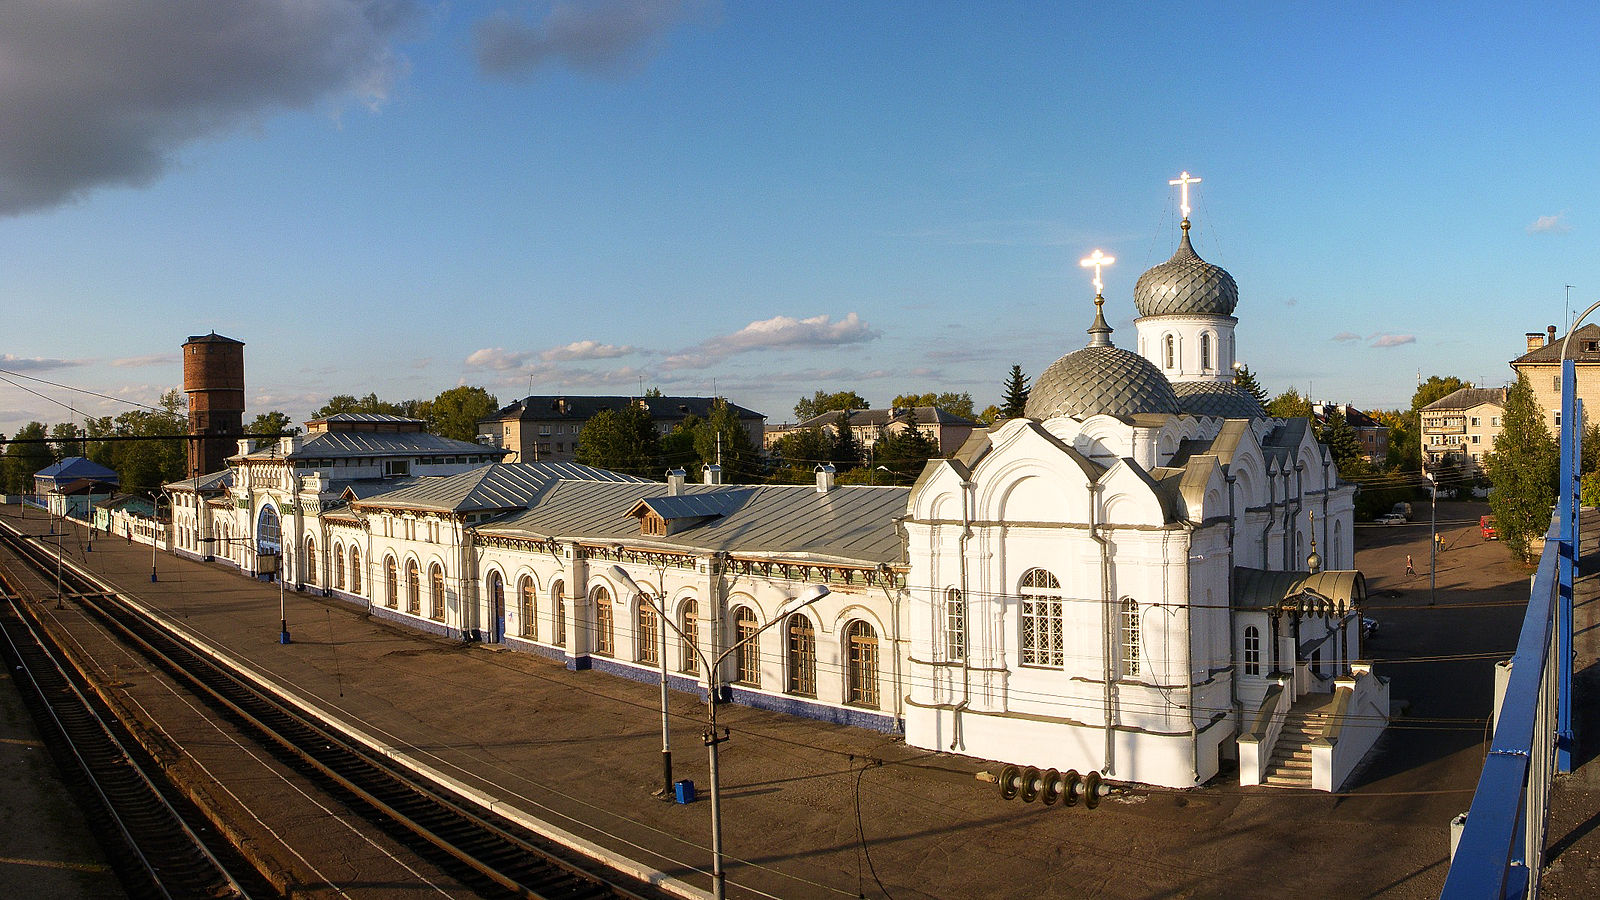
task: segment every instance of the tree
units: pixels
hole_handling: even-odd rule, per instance
[[[1267,392],[1247,365],[1241,364],[1235,369],[1234,384],[1242,388],[1256,399],[1265,410],[1269,402]]]
[[[1521,375],[1508,392],[1501,433],[1496,437],[1493,450],[1486,458],[1488,474],[1494,486],[1489,496],[1490,509],[1495,516],[1499,537],[1513,553],[1527,563],[1532,563],[1537,540],[1548,529],[1551,508],[1558,491],[1559,456],[1555,440],[1545,426],[1543,416],[1525,376]]]
[[[396,415],[411,415],[419,404],[418,401],[405,401],[401,403],[393,403],[380,400],[375,393],[370,393],[364,397],[357,398],[352,395],[335,395],[322,407],[312,413],[311,419],[319,419],[343,413],[366,413]]]
[[[1362,456],[1359,438],[1354,428],[1350,426],[1341,408],[1334,406],[1327,409],[1319,438],[1328,449],[1340,476],[1352,481],[1356,476],[1368,473],[1368,468]]]
[[[291,435],[298,435],[303,430],[298,426],[292,425],[292,421],[286,413],[276,410],[272,410],[257,415],[245,428],[246,433],[270,435],[274,434]]]
[[[1443,377],[1431,374],[1425,381],[1421,383],[1414,394],[1411,409],[1412,413],[1419,413],[1422,408],[1460,389],[1473,387],[1472,383],[1453,376]]]
[[[780,438],[775,447],[775,480],[793,483],[805,483],[813,478],[816,466],[833,461],[834,439],[822,426],[812,426],[793,431]]]
[[[56,423],[50,428],[51,449],[55,460],[59,461],[69,457],[82,455],[82,437],[84,432],[80,431],[74,423]]]
[[[896,396],[892,402],[892,407],[903,408],[932,407],[954,415],[969,419],[975,419],[972,399],[969,393],[944,392]]]
[[[5,492],[16,494],[33,494],[35,473],[53,464],[54,460],[49,445],[43,442],[47,436],[46,426],[42,422],[32,421],[23,426],[13,437],[13,441],[29,441],[30,443],[9,443],[4,454],[4,472]]]
[[[1005,385],[1005,390],[998,418],[1005,419],[1020,418],[1025,415],[1025,408],[1031,389],[1029,385],[1030,378],[1023,373],[1019,364],[1013,364]]]
[[[697,416],[690,414],[673,427],[669,433],[660,439],[661,461],[665,468],[683,468],[687,471],[694,469],[699,458],[695,448],[695,435],[705,422]]]
[[[643,477],[661,477],[659,437],[649,413],[639,403],[631,403],[621,408],[602,410],[590,418],[581,429],[575,459],[578,463]]]
[[[1301,396],[1296,389],[1290,388],[1275,398],[1266,405],[1267,416],[1275,418],[1311,418],[1312,414],[1310,399]]]
[[[1375,420],[1389,429],[1387,454],[1383,464],[1390,470],[1412,472],[1421,471],[1420,441],[1418,431],[1410,413],[1402,410],[1378,410],[1370,413]]]
[[[906,423],[898,427],[892,426],[880,429],[873,450],[872,462],[875,470],[878,466],[886,467],[893,475],[896,482],[912,480],[919,474],[927,461],[937,455],[937,446],[933,440],[922,433],[913,414]]]
[[[747,431],[732,407],[720,396],[713,401],[707,419],[694,430],[694,447],[701,466],[716,463],[720,454],[724,481],[728,483],[754,483],[762,476],[760,456]]]
[[[847,411],[841,411],[834,417],[830,456],[831,460],[840,473],[859,467],[863,460],[863,451],[860,443],[856,438]]]
[[[870,407],[867,401],[853,390],[830,393],[826,393],[819,389],[809,398],[802,398],[793,408],[798,421],[805,421],[828,412],[840,410],[866,409]]]
[[[991,404],[978,414],[977,421],[984,426],[992,426],[998,421],[1003,418],[1001,410],[998,406]]]
[[[160,489],[161,485],[184,477],[187,459],[184,437],[189,432],[183,395],[174,389],[164,393],[156,410],[137,410],[119,415],[114,422],[115,434],[148,438],[170,437],[172,440],[139,440],[116,443],[113,456],[122,491],[129,493],[151,493]]]
[[[477,424],[479,420],[494,413],[499,407],[498,399],[481,387],[469,386],[459,386],[442,392],[426,404],[424,417],[428,431],[439,436],[461,441],[471,442],[477,440]]]

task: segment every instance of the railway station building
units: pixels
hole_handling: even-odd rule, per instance
[[[840,486],[827,466],[807,485],[724,485],[716,468],[649,481],[563,462],[501,462],[506,450],[439,439],[396,417],[330,417],[304,437],[242,451],[228,462],[231,481],[193,479],[170,486],[181,551],[231,560],[245,572],[336,596],[419,630],[541,654],[580,668],[703,691],[715,659],[715,684],[732,701],[903,734],[909,745],[1029,766],[1100,773],[1112,780],[1182,787],[1204,783],[1235,760],[1241,781],[1337,790],[1388,721],[1388,683],[1362,661],[1360,623],[1366,583],[1353,564],[1353,486],[1342,481],[1307,420],[1272,419],[1232,379],[1238,289],[1230,274],[1195,254],[1186,217],[1176,253],[1139,278],[1133,351],[1115,346],[1097,290],[1087,344],[1063,355],[1037,379],[1024,416],[971,436],[952,458],[931,460],[913,487]],[[818,582],[830,593],[798,611],[785,606]]]

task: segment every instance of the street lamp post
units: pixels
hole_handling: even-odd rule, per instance
[[[717,721],[718,677],[720,666],[727,657],[756,639],[761,633],[799,610],[815,603],[831,592],[824,584],[811,584],[782,605],[773,619],[757,628],[753,633],[723,650],[714,660],[709,660],[696,644],[688,639],[677,625],[661,613],[660,607],[652,603],[663,622],[674,630],[687,646],[691,648],[706,672],[708,729],[702,735],[708,751],[712,828],[712,875],[714,900],[725,900],[726,895],[720,802],[720,784],[718,764],[718,746],[729,738],[719,733]],[[612,565],[607,573],[649,602],[647,597],[620,566]],[[665,699],[664,654],[663,654],[663,695]],[[664,735],[667,717],[663,714]]]
[[[151,565],[150,580],[153,584],[158,581],[156,565],[157,539],[157,530],[160,524],[159,513],[159,505],[162,500],[166,500],[169,504],[169,515],[171,511],[171,501],[169,496],[164,493],[152,494],[151,497],[153,502],[151,539]]]
[[[283,559],[280,554],[276,575],[280,588],[280,634],[279,641],[281,645],[286,645],[292,642],[286,622],[286,605],[284,583]]]
[[[662,737],[662,761],[663,785],[656,795],[663,799],[671,799],[673,795],[673,783],[669,720],[666,624],[660,624],[657,629],[659,634],[660,694]],[[608,574],[639,596],[641,601],[647,604],[655,611],[659,623],[666,623],[667,614],[661,603],[639,587],[629,574],[617,564],[608,568]]]
[[[1430,582],[1429,606],[1435,605],[1436,571],[1438,544],[1436,522],[1437,524],[1437,484],[1433,473],[1424,472],[1424,476],[1430,484]]]

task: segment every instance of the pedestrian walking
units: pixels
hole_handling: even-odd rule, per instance
[[[1405,574],[1408,576],[1415,576],[1416,572],[1414,568],[1412,556],[1408,553],[1406,556],[1406,563]]]

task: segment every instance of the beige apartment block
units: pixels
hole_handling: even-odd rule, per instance
[[[1494,439],[1501,432],[1507,388],[1462,388],[1426,406],[1420,411],[1421,425],[1421,445],[1426,467],[1432,470],[1446,454],[1457,453],[1468,468],[1480,471],[1484,469],[1484,456],[1493,450]]]
[[[1509,363],[1515,371],[1527,377],[1536,400],[1544,412],[1545,422],[1553,434],[1558,434],[1561,426],[1560,377],[1563,336],[1557,336],[1555,326],[1549,326],[1545,333],[1529,332],[1526,336],[1526,352]],[[1572,333],[1566,352],[1576,362],[1577,392],[1587,411],[1586,419],[1591,422],[1600,421],[1596,416],[1600,414],[1600,325],[1587,324]]]

